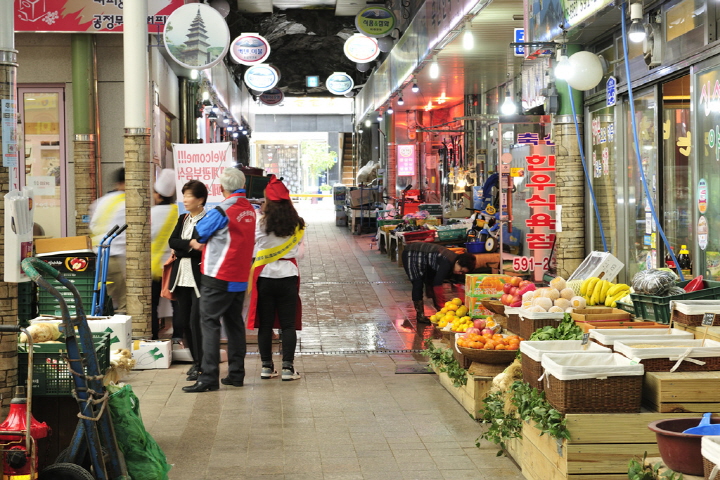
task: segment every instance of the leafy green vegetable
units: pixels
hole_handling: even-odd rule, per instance
[[[581,328],[577,326],[569,313],[565,313],[563,319],[556,327],[552,326],[546,326],[538,329],[531,335],[529,340],[537,340],[541,341],[548,340],[578,340],[582,339],[583,332]]]
[[[447,374],[450,379],[453,380],[453,385],[458,388],[467,384],[467,371],[459,365],[453,355],[452,350],[435,347],[431,339],[426,339],[424,343],[425,349],[422,354],[427,357],[430,363],[438,368],[439,371]]]
[[[652,465],[646,465],[647,452],[645,452],[641,461],[635,458],[630,461],[628,467],[628,478],[631,480],[654,480],[658,479],[669,480],[683,480],[683,475],[668,469],[660,475],[659,470],[662,464],[658,462]]]

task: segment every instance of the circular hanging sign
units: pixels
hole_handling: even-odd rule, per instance
[[[351,91],[354,86],[354,82],[352,78],[347,74],[343,72],[335,72],[328,77],[325,83],[327,88],[329,92],[338,95],[343,95],[348,92]]]
[[[228,51],[230,36],[228,27],[222,15],[215,9],[206,4],[194,3],[182,6],[176,9],[167,19],[163,33],[165,46],[170,56],[179,64],[187,68],[198,69],[207,69],[220,62]]]
[[[280,104],[284,99],[284,93],[280,89],[276,88],[272,88],[261,95],[259,97],[260,102],[268,106],[275,106]]]
[[[344,48],[344,54],[352,61],[359,63],[367,63],[376,59],[380,53],[380,50],[376,39],[360,34],[354,34],[345,41]]]
[[[370,6],[362,10],[356,15],[355,22],[358,31],[370,37],[380,38],[389,35],[395,27],[396,21],[394,14],[390,9],[378,6]]]
[[[248,87],[253,90],[263,92],[275,87],[279,80],[279,75],[275,68],[269,65],[262,64],[253,66],[247,69],[244,75],[244,79]]]
[[[230,48],[230,53],[233,60],[237,63],[245,65],[256,65],[262,63],[268,58],[271,49],[268,41],[263,37],[255,33],[243,33],[232,41]]]

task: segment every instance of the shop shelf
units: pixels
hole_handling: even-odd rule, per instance
[[[33,395],[46,396],[70,396],[74,387],[74,383],[66,360],[67,354],[65,342],[61,343],[38,343],[34,344],[33,369]],[[110,353],[110,334],[105,332],[92,332],[93,340],[101,374],[109,367]],[[18,344],[18,381],[23,385],[27,377],[28,357],[25,344]]]
[[[668,324],[670,319],[670,302],[674,301],[708,299],[720,299],[720,282],[704,280],[705,288],[699,290],[678,295],[668,296],[657,296],[637,294],[631,294],[631,298],[633,302],[635,316],[643,319],[655,321],[655,322]],[[684,281],[676,285],[683,288],[690,281]]]

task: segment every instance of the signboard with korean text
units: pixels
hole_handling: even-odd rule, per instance
[[[207,69],[220,62],[228,51],[230,38],[228,26],[220,13],[209,5],[194,3],[178,8],[167,20],[167,28],[164,32],[164,42],[168,53],[178,64],[187,68],[198,69]]]
[[[265,64],[255,65],[247,69],[244,75],[244,80],[248,87],[252,90],[263,92],[268,90],[276,86],[279,80],[279,76],[277,70],[272,66]]]
[[[370,37],[379,38],[389,35],[395,27],[396,21],[394,13],[390,9],[380,6],[373,5],[363,9],[356,16],[355,21],[356,27],[360,33]]]
[[[208,194],[206,209],[210,209],[222,202],[223,197],[218,177],[225,168],[234,166],[235,162],[232,155],[231,143],[226,142],[218,143],[188,144],[173,144],[173,152],[176,175],[176,189],[180,212],[184,211],[181,194],[183,185],[192,179],[200,180],[207,186]]]
[[[610,76],[606,83],[606,106],[610,107],[616,105],[617,95],[617,81],[614,76]]]
[[[2,163],[3,167],[18,167],[17,124],[17,116],[16,101],[13,99],[1,99],[2,128]]]
[[[379,47],[376,39],[360,34],[354,34],[345,41],[344,48],[344,54],[352,61],[359,63],[367,63],[376,59],[380,53]]]
[[[28,0],[15,0],[15,15],[14,28],[16,32],[56,32],[79,33],[121,33],[123,29],[123,0],[45,0],[41,2]],[[153,0],[148,2],[148,32],[153,33],[158,33],[163,31],[169,15],[185,4],[184,0]]]
[[[259,101],[263,104],[269,106],[274,106],[278,105],[283,102],[284,98],[284,93],[280,89],[276,88],[272,88],[267,91],[263,92],[263,94],[259,96]]]
[[[338,95],[343,95],[351,91],[354,86],[354,82],[351,76],[343,72],[335,72],[326,79],[325,84],[329,92]]]
[[[568,30],[578,26],[584,21],[593,16],[610,9],[617,4],[612,0],[588,0],[584,1],[566,0],[524,0],[525,22],[525,37],[527,41],[540,42],[550,42],[563,34],[563,29]]]
[[[416,172],[415,144],[407,144],[405,145],[397,145],[397,176],[414,176]]]
[[[270,54],[271,47],[268,41],[263,37],[256,33],[243,33],[232,41],[230,48],[231,58],[237,63],[245,65],[256,65],[265,61]]]

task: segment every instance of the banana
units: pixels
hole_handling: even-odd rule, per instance
[[[603,280],[603,283],[601,292],[599,297],[599,301],[601,304],[604,303],[606,298],[607,298],[607,293],[613,284],[607,280]]]
[[[587,287],[589,282],[589,278],[585,278],[587,279],[583,280],[579,292],[580,296],[582,296],[586,295],[587,291]]]
[[[608,292],[607,291],[608,295],[614,295],[620,291],[630,287],[626,284],[619,283],[610,288]]]
[[[586,291],[586,295],[591,299],[595,288],[597,284],[600,280],[598,277],[592,277],[589,279],[589,283]]]
[[[592,294],[590,300],[590,305],[597,305],[599,302],[599,298],[601,290],[597,285],[600,285],[600,283],[596,281],[596,286],[594,286]]]
[[[606,301],[606,305],[608,306],[615,307],[617,303],[617,301],[623,298],[628,295],[630,291],[629,286],[625,285],[626,289],[623,289],[618,291],[613,295],[608,297]]]

